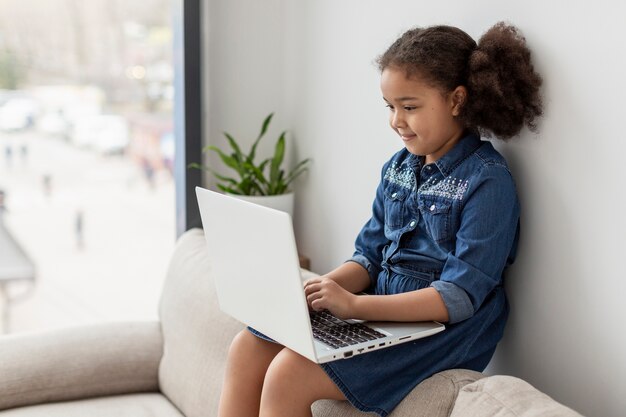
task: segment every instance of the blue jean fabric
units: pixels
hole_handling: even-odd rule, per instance
[[[440,293],[448,311],[449,319],[445,331],[426,338],[321,365],[351,403],[361,411],[374,412],[383,417],[387,416],[416,385],[433,374],[447,369],[460,368],[482,371],[487,366],[503,333],[509,309],[503,286],[503,271],[514,261],[518,242],[520,208],[514,182],[503,157],[486,141],[470,133],[435,163],[424,164],[424,158],[411,154],[405,149],[397,153],[383,166],[381,180],[377,189],[371,217],[356,239],[354,255],[347,261],[359,263],[368,271],[371,281],[370,293],[381,295],[406,292],[432,286]]]
[[[472,317],[459,323],[448,325],[444,331],[429,337],[356,356],[349,359],[340,360],[320,365],[340,389],[352,405],[363,412],[373,412],[382,417],[387,416],[415,386],[430,376],[443,370],[459,368],[481,371],[487,366],[503,333],[509,309],[503,288],[499,286],[490,293],[483,305]],[[398,284],[403,291],[409,287],[405,277],[395,274],[388,280]],[[387,284],[387,288],[395,293],[395,284]],[[415,289],[421,286],[419,282],[413,282],[418,284]]]
[[[372,217],[365,225],[356,239],[356,249],[350,261],[359,263],[368,271],[372,284],[372,291],[385,285],[384,279],[393,273],[418,279],[426,277],[441,295],[447,307],[451,323],[460,322],[472,316],[481,306],[488,295],[501,284],[504,268],[514,261],[518,241],[520,208],[513,179],[503,158],[489,143],[470,133],[436,162],[426,165],[423,158],[411,154],[405,149],[397,153],[384,166],[373,206]]]

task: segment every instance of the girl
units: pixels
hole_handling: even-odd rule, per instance
[[[390,112],[390,127],[401,137],[404,147],[384,165],[371,216],[356,239],[356,250],[351,259],[330,273],[305,282],[305,294],[312,310],[327,309],[339,317],[370,320],[415,321],[435,320],[448,323],[445,331],[430,337],[319,366],[250,329],[237,335],[230,349],[219,412],[221,417],[269,416],[311,416],[310,404],[319,399],[347,400],[360,410],[387,416],[416,385],[433,374],[453,367],[483,371],[502,336],[509,309],[503,287],[503,271],[515,258],[519,229],[519,206],[514,183],[504,158],[481,135],[506,139],[518,134],[524,125],[535,128],[534,120],[543,113],[539,90],[542,81],[533,68],[525,41],[516,28],[500,22],[485,33],[478,43],[458,28],[443,26],[412,29],[403,34],[379,59],[382,96]],[[370,295],[354,295],[367,289]]]

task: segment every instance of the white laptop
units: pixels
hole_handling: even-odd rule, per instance
[[[264,334],[281,344],[317,363],[322,363],[345,358],[432,335],[445,329],[444,325],[436,322],[363,322],[355,320],[342,321],[329,316],[328,312],[317,313],[309,311],[305,296],[291,218],[289,214],[197,187],[196,192],[210,259],[210,272],[215,283],[220,309],[234,318]]]

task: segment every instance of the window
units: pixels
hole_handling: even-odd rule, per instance
[[[187,203],[192,187],[199,182],[200,173],[187,173],[185,166],[200,156],[199,59],[199,1],[184,1],[185,38],[182,34],[181,1],[159,0],[137,0],[129,3],[116,0],[3,0],[3,12],[0,16],[0,194],[3,241],[15,244],[23,262],[34,266],[34,279],[5,277],[3,288],[10,307],[9,323],[13,332],[107,320],[156,318],[158,299],[176,234],[189,227],[194,205]],[[183,55],[187,66],[175,68],[175,54],[182,53],[181,38],[197,49],[191,66],[189,49]],[[197,95],[185,95],[182,90],[197,90]]]

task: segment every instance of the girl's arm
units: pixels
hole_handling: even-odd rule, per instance
[[[367,320],[390,321],[433,321],[448,322],[448,312],[443,300],[436,289],[431,287],[405,293],[390,295],[355,295],[354,293],[366,289],[370,284],[369,274],[359,263],[347,262],[327,275],[309,280],[305,283],[305,292],[309,305],[316,311],[327,309],[340,318],[350,318]]]
[[[358,263],[349,261],[344,263],[334,270],[319,278],[329,278],[346,290],[351,293],[358,293],[368,288],[371,283],[369,275],[366,269],[359,264]]]
[[[447,308],[443,300],[436,288],[429,287],[422,289],[399,294],[385,295],[357,296],[354,300],[352,310],[356,318],[367,320],[390,321],[428,321],[432,320],[442,322],[446,322],[449,320]]]

